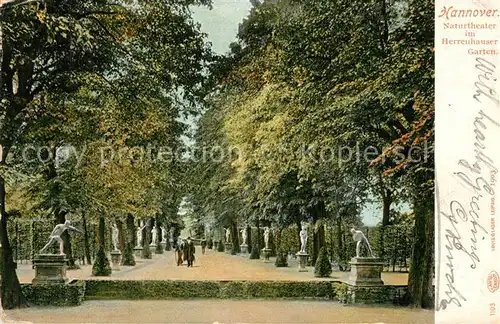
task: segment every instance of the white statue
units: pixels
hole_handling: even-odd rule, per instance
[[[225,229],[226,233],[226,242],[229,243],[230,243],[230,233],[231,235],[230,231],[231,232],[229,227]]]
[[[240,232],[242,236],[243,244],[246,245],[247,243],[247,229],[245,228],[243,228]]]
[[[366,243],[367,246],[371,255],[373,258],[375,257],[373,253],[370,245],[365,235],[360,231],[353,228],[353,229],[350,230],[351,234],[353,234],[353,239],[356,243],[357,241],[356,250],[356,257],[359,258],[360,256],[360,250],[361,244],[362,242]]]
[[[161,227],[162,233],[162,238],[161,242],[163,242],[163,243],[167,242],[168,238],[166,237],[168,237],[168,233],[166,229],[164,228],[166,227]]]
[[[64,224],[59,224],[55,226],[49,237],[49,242],[38,252],[41,254],[50,246],[54,243],[57,242],[59,243],[59,248],[61,256],[62,255],[64,255],[64,244],[62,239],[61,236],[66,230],[73,230],[75,231],[83,234],[83,232],[76,228],[70,225],[72,223],[68,220],[66,220]]]
[[[138,227],[136,235],[137,235],[137,246],[141,246],[142,240],[142,232],[143,230],[146,226],[142,220],[141,223],[140,227]]]
[[[307,231],[304,225],[303,225],[301,230],[300,233],[300,238],[301,244],[300,253],[306,253],[306,251],[308,235]]]
[[[265,227],[264,232],[264,236],[265,248],[268,249],[269,249],[269,239],[270,231],[269,227]]]
[[[119,231],[116,224],[113,224],[112,227],[112,235],[114,250],[116,251],[118,250],[119,240]]]
[[[158,230],[157,229],[156,225],[152,228],[151,232],[152,236],[152,241],[151,245],[156,245],[157,237]]]

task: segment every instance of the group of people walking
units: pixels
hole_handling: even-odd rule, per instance
[[[187,262],[187,267],[192,267],[195,260],[195,251],[196,251],[194,243],[189,236],[188,238],[184,240],[180,238],[178,240],[174,245],[174,250],[176,254],[177,260],[177,266],[181,266],[185,262]],[[206,240],[202,238],[201,242],[202,254],[205,254]]]

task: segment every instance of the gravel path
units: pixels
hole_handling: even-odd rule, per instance
[[[324,301],[265,301],[261,300],[243,301],[219,300],[186,300],[181,301],[89,301],[78,307],[62,308],[47,307],[43,308],[31,308],[19,310],[10,310],[5,312],[4,323],[109,323],[220,323],[306,323],[310,324],[321,323],[417,323],[432,324],[434,315],[432,311],[387,307],[343,306],[333,302]]]

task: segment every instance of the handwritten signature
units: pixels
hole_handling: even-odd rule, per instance
[[[480,110],[473,123],[475,139],[474,146],[474,160],[472,164],[465,159],[458,160],[459,171],[453,173],[459,184],[472,194],[462,201],[454,200],[450,203],[448,211],[439,211],[439,215],[444,221],[443,225],[445,242],[444,247],[446,252],[445,257],[446,261],[444,265],[446,269],[444,277],[446,281],[446,288],[443,292],[446,297],[440,298],[439,274],[436,283],[438,289],[436,295],[436,310],[444,310],[451,304],[461,307],[463,301],[467,301],[466,297],[457,289],[455,279],[454,252],[466,254],[470,262],[470,268],[475,269],[481,260],[477,246],[479,238],[483,241],[488,232],[479,222],[480,218],[480,200],[486,196],[494,197],[495,191],[490,182],[486,180],[484,174],[498,173],[498,171],[492,158],[488,155],[485,141],[488,127],[500,127],[500,123],[482,110]],[[481,103],[488,101],[498,104],[493,83],[497,81],[494,75],[496,66],[485,59],[478,57],[476,67],[479,72],[475,88],[474,99]],[[469,242],[465,242],[462,231],[467,229],[463,224],[468,224],[468,232]]]

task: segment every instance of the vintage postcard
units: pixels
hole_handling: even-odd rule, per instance
[[[500,158],[500,116],[498,86],[500,5],[494,1],[402,0],[2,0],[0,4],[0,301],[3,323],[498,323],[500,257],[495,244],[495,191]]]

